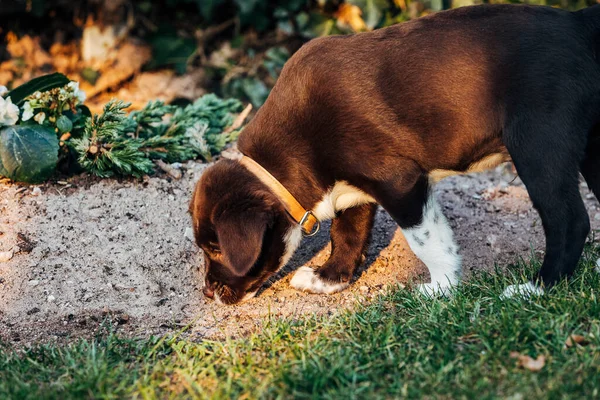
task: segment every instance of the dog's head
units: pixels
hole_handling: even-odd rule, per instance
[[[205,286],[203,291],[206,296],[224,304],[234,304],[252,298],[267,279],[281,268],[295,249],[301,236],[299,229],[287,215],[280,201],[262,182],[236,161],[222,160],[206,170],[197,184],[190,205],[196,243],[205,253]]]

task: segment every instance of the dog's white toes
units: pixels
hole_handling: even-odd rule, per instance
[[[600,274],[600,258],[596,260],[596,269],[595,267],[596,272]]]
[[[298,290],[312,293],[323,294],[332,294],[343,290],[349,286],[349,283],[334,283],[323,280],[315,273],[315,270],[307,266],[301,266],[296,272],[290,282],[291,286]]]
[[[418,285],[417,290],[423,295],[429,297],[446,297],[450,296],[450,292],[451,286],[441,286],[438,284],[429,283],[425,283]]]
[[[532,296],[539,296],[544,294],[544,291],[541,287],[537,286],[532,282],[530,282],[523,284],[511,285],[505,288],[500,298],[504,300],[516,297],[528,298]]]

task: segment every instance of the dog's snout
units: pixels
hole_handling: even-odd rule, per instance
[[[214,290],[207,285],[205,285],[205,287],[203,289],[203,293],[206,297],[210,299],[214,299]]]

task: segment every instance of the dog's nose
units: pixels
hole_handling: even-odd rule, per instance
[[[206,297],[210,299],[214,299],[214,293],[213,289],[211,289],[207,284],[203,289],[203,293]]]

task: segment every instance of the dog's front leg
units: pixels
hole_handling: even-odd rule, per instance
[[[367,248],[377,206],[376,204],[366,204],[344,210],[333,220],[330,233],[332,244],[332,252],[326,263],[316,270],[306,266],[299,268],[290,282],[291,286],[299,290],[315,293],[324,293],[328,294],[338,292],[349,286],[355,270],[364,259],[364,254]]]

